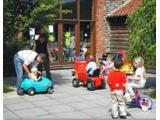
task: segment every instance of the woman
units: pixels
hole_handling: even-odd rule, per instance
[[[44,66],[46,73],[46,77],[51,80],[52,80],[51,77],[49,65],[49,60],[51,60],[51,54],[49,48],[48,42],[48,38],[47,34],[41,33],[43,34],[40,34],[38,41],[37,39],[34,45],[33,46],[33,50],[37,52],[38,53],[42,53],[46,54],[47,58],[43,64],[44,65],[39,65],[38,68],[41,72],[43,67]]]

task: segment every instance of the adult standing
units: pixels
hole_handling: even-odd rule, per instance
[[[71,33],[70,41],[69,52],[69,60],[70,62],[73,61],[74,57],[74,53],[75,45],[75,38],[74,33]]]
[[[48,37],[47,34],[43,33],[41,33],[38,40],[36,40],[33,46],[33,50],[37,52],[38,53],[42,53],[46,54],[47,58],[43,64],[39,65],[38,64],[38,68],[42,73],[43,66],[44,66],[46,73],[46,77],[51,80],[52,80],[50,72],[49,64],[49,60],[51,60],[51,53],[49,49],[48,41]]]
[[[30,67],[37,67],[38,63],[39,64],[45,63],[44,62],[46,58],[46,55],[42,53],[43,54],[39,54],[34,51],[30,50],[22,50],[18,52],[14,55],[14,62],[17,78],[17,93],[18,95],[22,95],[24,94],[22,89],[21,88],[21,84],[24,76],[23,69],[27,74],[29,78],[31,76]]]

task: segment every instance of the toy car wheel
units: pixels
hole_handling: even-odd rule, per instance
[[[55,91],[51,88],[48,88],[47,92],[48,90],[48,94],[51,94]]]
[[[87,85],[87,89],[91,91],[95,90],[95,86],[94,82],[88,82]]]
[[[29,90],[28,88],[28,94],[32,96],[33,94],[34,96],[35,92],[34,88],[30,88]]]
[[[106,87],[106,83],[103,79],[101,86],[100,87],[101,89],[105,89]]]
[[[86,87],[87,85],[87,81],[83,81],[83,86]]]
[[[73,87],[79,87],[79,83],[80,84],[78,80],[79,79],[74,78],[72,82]]]

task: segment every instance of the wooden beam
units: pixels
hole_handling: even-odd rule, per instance
[[[62,61],[63,56],[62,58],[63,49],[63,40],[64,42],[63,38],[64,40],[63,35],[63,23],[61,22],[59,23],[58,24],[58,42],[59,52],[58,57],[60,64]]]
[[[77,56],[80,52],[80,0],[77,0],[77,23],[75,24],[76,38],[76,47],[75,45],[76,49],[76,54]]]
[[[95,24],[96,26],[96,21],[94,22],[92,22],[92,28],[91,28],[93,32],[92,31],[92,35],[93,33],[92,38],[93,36],[92,41],[92,47],[94,60],[96,60],[96,31]],[[92,3],[92,19],[96,20],[96,11],[97,7],[96,9],[97,0],[93,0]]]

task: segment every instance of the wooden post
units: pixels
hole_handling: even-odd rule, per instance
[[[61,21],[58,25],[58,42],[59,52],[58,56],[59,62],[62,62],[63,57],[62,59],[63,49],[63,38],[64,40],[63,35],[63,24]]]
[[[77,20],[75,27],[76,33],[76,43],[75,41],[76,47],[75,45],[76,49],[76,54],[77,56],[80,52],[80,0],[77,0],[77,18],[78,22]]]

